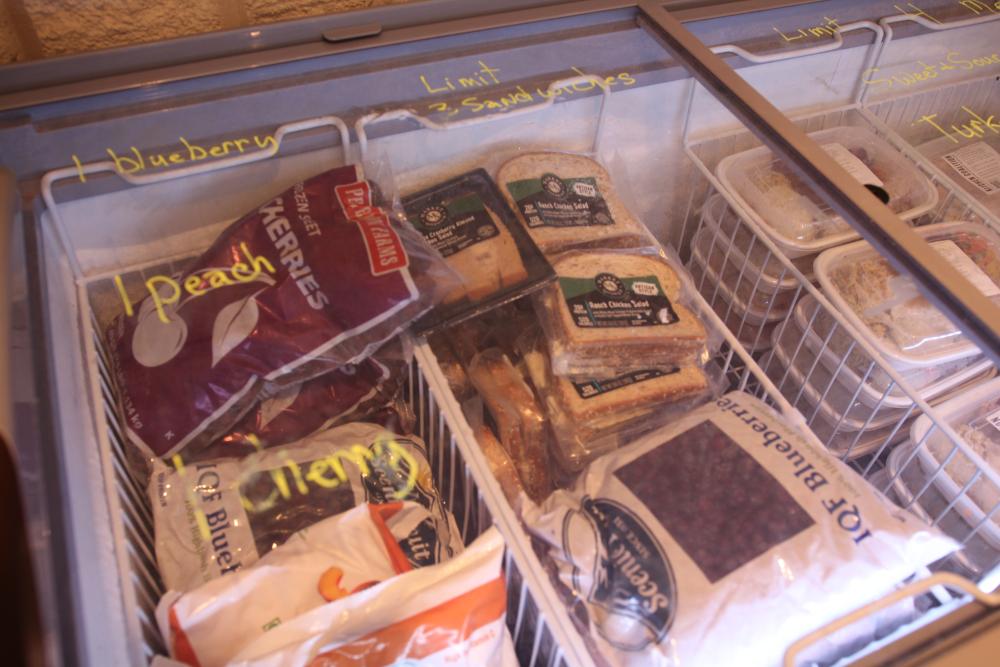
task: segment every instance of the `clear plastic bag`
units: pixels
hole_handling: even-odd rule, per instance
[[[592,463],[569,491],[557,491],[540,506],[528,506],[522,515],[529,530],[541,541],[553,581],[600,662],[616,666],[778,665],[789,644],[852,610],[882,596],[916,572],[958,548],[959,544],[904,511],[890,505],[849,468],[784,424],[781,417],[753,396],[735,391]]]
[[[189,447],[199,449],[228,432],[251,406],[261,398],[347,364],[359,362],[433,306],[458,279],[418,233],[394,223],[378,202],[378,194],[357,166],[351,165],[321,173],[275,196],[227,228],[207,251],[190,263],[180,276],[153,276],[141,284],[118,283],[126,308],[105,330],[112,370],[121,391],[123,416],[128,437],[146,457],[165,457]],[[149,295],[135,300],[136,291]]]
[[[551,267],[517,219],[495,184],[484,169],[477,169],[404,196],[402,200],[409,224],[422,234],[462,279],[462,285],[446,295],[442,303],[415,324],[416,333],[427,333],[478,315],[528,294],[555,278]]]
[[[270,449],[242,458],[205,461],[175,469],[156,461],[148,491],[153,511],[157,560],[162,578],[169,589],[183,591],[250,566],[296,532],[366,501],[375,503],[412,499],[426,508],[432,521],[419,527],[404,546],[413,564],[425,565],[444,560],[461,549],[461,537],[433,482],[423,443],[414,436],[399,436],[373,424],[352,423],[325,431],[291,445]]]
[[[617,191],[606,168],[592,157],[576,153],[560,152],[525,152],[507,160],[497,170],[496,180],[521,223],[544,254],[551,259],[557,254],[571,248],[594,247],[635,247],[647,245],[651,238],[647,229],[630,211]]]
[[[523,366],[534,387],[550,421],[555,446],[550,449],[566,472],[574,473],[598,456],[613,450],[638,436],[686,412],[720,392],[722,382],[721,373],[716,370],[713,377],[699,366],[649,368],[609,378],[593,378],[586,381],[572,381],[552,373],[542,332],[537,327],[527,332],[518,340]]]
[[[537,314],[548,340],[552,369],[555,374],[585,381],[597,377],[612,377],[653,367],[696,365],[707,359],[708,332],[699,317],[686,306],[689,280],[679,262],[671,262],[657,246],[639,249],[571,251],[562,254],[553,262],[558,281],[533,297]]]
[[[495,424],[499,438],[513,463],[522,484],[529,497],[536,502],[541,501],[551,492],[552,484],[548,453],[548,422],[531,389],[505,353],[495,348],[490,348],[478,353],[472,360],[468,368],[469,378],[482,398]]]

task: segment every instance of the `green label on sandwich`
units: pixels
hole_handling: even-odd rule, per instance
[[[404,202],[404,207],[409,221],[443,257],[448,257],[475,244],[498,236],[498,230],[485,205],[478,195],[459,186],[448,190],[434,192],[434,196]]]
[[[597,186],[595,178],[562,178],[550,172],[538,178],[520,180],[507,183],[506,187],[531,229],[539,227],[608,226],[615,224],[608,207]]]
[[[625,327],[668,325],[675,323],[679,319],[656,276],[646,276],[622,278],[610,273],[601,273],[589,278],[560,277],[559,282],[566,305],[576,326],[584,328]]]
[[[677,373],[679,369],[675,368],[670,370],[660,370],[652,369],[638,371],[603,380],[592,380],[584,382],[571,382],[581,399],[588,399],[649,380]]]

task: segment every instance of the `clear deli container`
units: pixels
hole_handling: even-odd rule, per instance
[[[993,567],[997,557],[997,546],[988,539],[986,531],[981,529],[978,533],[968,538],[970,527],[954,506],[949,510],[950,501],[938,491],[934,484],[928,485],[928,476],[921,466],[913,461],[914,444],[908,442],[895,448],[887,458],[883,481],[878,482],[877,488],[881,490],[888,481],[892,479],[892,484],[886,493],[887,497],[898,505],[904,507],[923,520],[929,523],[939,517],[937,526],[946,534],[963,543],[964,548],[948,557],[959,573],[965,573],[977,579]],[[868,480],[875,486],[877,477],[873,476]],[[916,493],[920,493],[919,499],[914,500]]]
[[[857,344],[842,365],[841,362],[852,341],[842,329],[838,329],[824,346],[832,320],[823,308],[813,320],[816,303],[812,295],[806,294],[797,303],[793,311],[796,332],[801,334],[804,341],[800,355],[807,354],[813,359],[819,354],[821,364],[831,373],[836,373],[838,381],[852,396],[860,384],[861,389],[857,394],[857,401],[874,409],[881,404],[887,408],[908,408],[912,403],[911,398],[876,364],[863,383],[862,379],[872,361]],[[993,366],[989,360],[982,357],[972,357],[945,364],[899,371],[906,383],[925,400],[931,401],[978,377],[988,373]]]
[[[893,367],[900,370],[939,365],[979,355],[981,351],[963,336],[958,328],[922,296],[911,278],[899,275],[879,253],[866,242],[861,241],[822,252],[815,261],[816,274],[825,294],[843,315],[853,323],[886,358]],[[983,225],[969,222],[949,222],[916,228],[915,232],[923,237],[954,266],[985,294],[1000,304],[1000,236]]]
[[[784,265],[757,236],[754,232],[729,205],[725,198],[719,193],[715,193],[703,204],[701,217],[702,227],[710,230],[720,240],[716,243],[722,247],[731,246],[730,259],[738,266],[743,266],[745,262],[752,275],[760,275],[760,281],[757,285],[758,290],[773,293],[784,291],[795,291],[799,286],[799,280],[788,271]],[[813,280],[813,258],[809,256],[792,260],[793,265],[809,279]]]
[[[766,321],[784,319],[792,306],[797,290],[766,291],[760,288],[763,281],[761,274],[757,273],[750,264],[744,264],[740,258],[734,257],[734,249],[730,249],[731,241],[720,242],[709,228],[702,228],[692,239],[691,252],[716,275],[721,275],[723,283],[745,307],[748,321],[759,323]]]
[[[859,238],[853,228],[824,204],[817,195],[766,148],[762,146],[723,159],[715,171],[722,184],[741,205],[753,212],[775,241],[790,258],[806,256]],[[912,219],[932,209],[938,201],[938,193],[929,179],[900,152],[866,128],[855,126],[841,126],[814,132],[808,135],[860,182],[874,190],[901,219]]]
[[[781,357],[773,350],[761,363],[767,374],[780,388],[782,393],[803,415],[809,422],[810,428],[834,455],[852,460],[878,451],[888,441],[890,447],[906,439],[907,431],[906,427],[895,428],[895,422],[882,428],[861,430],[849,430],[845,423],[831,419],[827,412],[822,409],[822,397],[811,385],[803,382],[802,376],[795,368],[789,368],[782,363]]]
[[[821,364],[815,363],[815,355],[803,345],[795,351],[802,334],[792,320],[780,335],[777,329],[774,334],[773,356],[788,373],[785,383],[799,388],[804,386],[810,394],[812,404],[818,406],[827,423],[837,425],[844,431],[875,430],[893,426],[904,416],[911,420],[921,413],[916,409],[908,415],[906,409],[883,406],[879,409],[854,398],[854,393],[832,378],[831,373]],[[988,361],[986,367],[982,367],[978,374],[957,385],[953,384],[948,393],[927,401],[933,406],[955,395],[960,394],[992,378],[997,372]]]
[[[749,352],[770,350],[772,333],[781,320],[755,322],[743,318],[747,315],[746,306],[718,277],[710,268],[706,268],[698,255],[693,252],[687,266],[694,284],[723,321],[726,326]]]
[[[980,533],[996,548],[1000,549],[1000,488],[988,479],[963,449],[957,448],[948,436],[936,428],[928,435],[933,425],[928,416],[922,416],[911,427],[911,441],[916,444],[926,439],[917,450],[920,466],[928,476],[933,475],[934,486],[949,502],[954,501],[955,510],[972,527],[978,526],[982,522]],[[939,417],[958,433],[968,448],[976,453],[993,471],[1000,472],[1000,377],[957,396],[938,407]],[[970,487],[965,488],[975,478]]]
[[[1000,217],[1000,135],[987,135],[975,140],[962,139],[960,143],[949,136],[943,136],[919,146],[918,150],[948,177],[982,204],[994,215]]]

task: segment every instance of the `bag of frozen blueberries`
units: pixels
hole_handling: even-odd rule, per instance
[[[787,646],[833,620],[888,593],[911,575],[956,549],[958,544],[913,516],[890,505],[849,468],[785,424],[777,413],[749,394],[733,392],[590,464],[571,489],[555,491],[541,506],[528,506],[523,518],[542,549],[545,565],[598,662],[616,666],[660,666],[779,665]]]
[[[147,275],[119,285],[126,307],[105,330],[111,366],[118,387],[127,436],[146,460],[199,450],[232,430],[252,406],[296,384],[363,360],[432,307],[456,284],[458,278],[418,233],[398,222],[403,215],[380,201],[380,188],[365,178],[361,166],[349,165],[323,172],[269,198],[227,228],[208,249],[177,276]]]

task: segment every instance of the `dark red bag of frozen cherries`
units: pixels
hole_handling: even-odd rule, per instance
[[[195,451],[185,450],[180,453],[185,464],[220,458],[242,458],[259,450],[285,445],[338,425],[360,421],[377,424],[396,433],[409,433],[413,426],[412,412],[401,397],[406,363],[399,342],[389,342],[372,356],[356,364],[350,364],[301,383],[287,387],[253,406],[228,433],[206,447]]]
[[[364,179],[360,166],[350,165],[318,174],[268,200],[230,226],[180,276],[143,276],[146,297],[113,320],[106,332],[111,361],[122,398],[127,434],[146,456],[166,457],[181,452],[195,452],[230,432],[252,405],[287,388],[349,364],[357,364],[435,305],[459,280],[419,234],[397,225],[373,199],[373,185]]]

